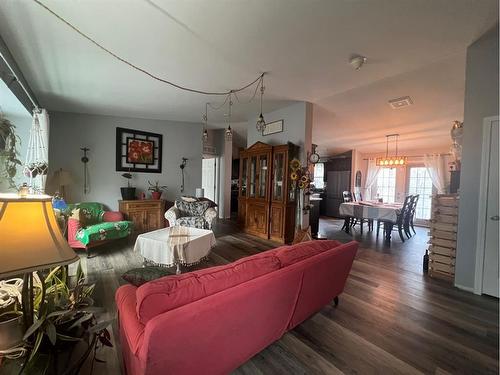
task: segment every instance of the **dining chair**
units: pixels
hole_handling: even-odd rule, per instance
[[[410,212],[409,210],[412,197],[412,195],[406,196],[402,207],[400,212],[397,216],[396,223],[394,223],[384,220],[377,220],[377,238],[382,224],[384,227],[384,233],[386,229],[389,229],[385,227],[387,226],[392,226],[393,230],[397,228],[401,241],[405,242],[404,236],[403,234],[405,222],[408,219]]]
[[[414,194],[412,201],[412,206],[410,214],[409,225],[411,228],[414,234],[416,234],[416,232],[414,226],[414,221],[415,217],[416,207],[418,203],[419,198],[419,194],[415,195]]]
[[[354,195],[354,199],[359,202],[363,200],[362,193],[360,192],[355,192]]]
[[[349,216],[347,216],[343,219],[345,219],[344,224],[341,229],[346,231],[347,233],[351,227],[354,220],[353,217]],[[353,202],[353,197],[351,192],[349,191],[343,191],[342,196],[343,198],[343,202],[346,203]]]
[[[353,217],[350,221],[350,226],[351,228],[356,226],[357,225],[361,226],[360,227],[361,233],[362,235],[363,233],[364,222],[368,224],[368,229],[369,231],[373,230],[373,219],[367,219],[363,218]],[[344,199],[351,199],[351,200],[346,202],[357,202],[363,201],[362,200],[362,196],[360,192],[358,193],[354,193],[354,194],[348,191],[344,191],[343,193],[344,201],[345,202],[347,201]]]
[[[345,203],[349,202],[353,202],[353,196],[351,192],[349,191],[343,191],[342,195],[343,197],[343,202]]]

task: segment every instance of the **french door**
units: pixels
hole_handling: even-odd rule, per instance
[[[420,222],[422,224],[427,224],[431,217],[431,205],[433,190],[432,180],[425,166],[410,166],[408,169],[408,195],[419,195],[419,199],[416,207],[415,216],[416,222]]]

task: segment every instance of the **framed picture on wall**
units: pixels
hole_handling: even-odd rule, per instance
[[[162,162],[162,135],[154,133],[118,127],[116,129],[116,171],[146,172],[151,173],[161,173],[162,169],[161,160]]]
[[[279,120],[273,122],[267,123],[262,133],[263,136],[283,132],[283,126],[284,120]]]

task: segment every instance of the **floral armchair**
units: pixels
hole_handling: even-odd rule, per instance
[[[93,202],[84,202],[86,203],[69,204],[65,212],[68,217],[68,225],[67,232],[69,245],[75,249],[86,249],[88,258],[90,255],[90,249],[101,244],[117,239],[124,238],[131,234],[133,227],[133,222],[123,220],[123,216],[121,212],[105,211],[102,204]]]
[[[165,217],[168,221],[170,226],[180,226],[193,227],[203,229],[212,229],[212,224],[217,215],[217,212],[214,207],[210,207],[211,203],[210,201],[189,200],[185,200],[181,198],[176,200],[174,206],[165,212]]]

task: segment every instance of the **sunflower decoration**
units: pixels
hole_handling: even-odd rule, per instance
[[[291,168],[293,172],[297,172],[301,167],[301,164],[299,160],[297,159],[293,159],[290,163],[290,168]]]
[[[308,189],[311,181],[307,167],[302,167],[300,161],[297,159],[293,159],[290,163],[290,167],[291,171],[290,178],[292,182],[294,188],[297,187],[302,190]]]

